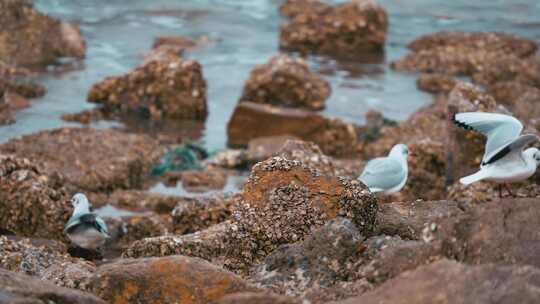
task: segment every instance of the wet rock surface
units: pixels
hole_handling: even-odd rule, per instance
[[[387,16],[385,10],[374,1],[364,0],[348,1],[344,3],[332,6],[320,1],[304,0],[287,0],[280,8],[281,13],[290,19],[281,26],[280,41],[281,49],[296,51],[303,53],[313,53],[327,55],[342,58],[358,58],[360,53],[380,52],[384,46],[388,24]]]
[[[129,134],[109,129],[101,130],[86,128],[64,128],[50,131],[44,131],[12,140],[0,146],[0,152],[11,153],[29,158],[34,164],[48,174],[58,172],[65,177],[67,187],[76,191],[83,190],[101,192],[109,192],[115,189],[141,188],[153,165],[161,154],[161,150],[156,140],[144,135]]]
[[[271,58],[267,64],[257,65],[252,71],[245,85],[242,96],[240,98],[240,102],[246,101],[280,106],[299,108],[304,108],[312,110],[319,110],[324,108],[326,99],[330,96],[331,92],[330,84],[322,77],[310,71],[306,61],[302,59],[290,57],[286,55],[278,55]]]
[[[171,214],[172,215],[173,227],[175,234],[181,235],[196,232],[225,221],[231,216],[234,205],[241,195],[238,194],[227,197],[219,196],[212,196],[204,198],[186,199],[179,203],[173,210]]]
[[[21,236],[50,238],[60,240],[66,240],[63,231],[65,222],[69,219],[72,209],[66,189],[62,185],[62,179],[56,175],[49,176],[38,169],[34,162],[28,159],[5,155],[0,155],[0,227],[17,235]]]
[[[95,266],[91,263],[80,259],[70,257],[66,251],[59,251],[56,246],[50,246],[44,245],[38,246],[34,245],[30,239],[12,240],[4,236],[0,236],[0,267],[12,271],[29,275],[40,279],[49,281],[54,284],[60,286],[85,290],[88,286],[88,278],[92,275],[95,270]]]
[[[49,64],[54,63],[60,57],[69,57],[84,58],[86,50],[86,46],[84,41],[81,36],[79,27],[56,19],[43,14],[34,9],[31,2],[24,0],[7,0],[0,3],[0,61],[11,64],[23,67],[36,68],[42,68]]]
[[[206,303],[220,298],[226,294],[245,291],[255,291],[257,290],[235,275],[200,259],[181,256],[170,256],[172,257],[135,259],[125,259],[99,267],[98,271],[91,281],[92,291],[110,303]]]
[[[91,294],[75,290],[57,286],[49,282],[31,277],[30,276],[6,270],[0,268],[0,285],[2,288],[0,295],[3,303],[50,303],[52,302],[60,304],[80,303],[81,304],[102,304],[107,303]]]
[[[361,296],[336,303],[348,304],[359,303],[433,303],[434,299],[440,303],[492,303],[496,302],[503,303],[510,303],[516,301],[522,303],[535,303],[539,295],[538,289],[539,283],[539,269],[529,266],[504,266],[494,265],[470,266],[447,260],[442,260],[426,266],[422,266],[413,271],[405,272],[396,278],[385,283],[376,289],[366,293]]]
[[[238,147],[247,146],[250,140],[261,137],[265,137],[281,135],[288,135],[316,143],[324,153],[334,156],[342,156],[349,155],[355,152],[358,136],[354,125],[337,119],[326,118],[318,114],[307,111],[296,109],[288,109],[246,102],[238,104],[227,126],[228,145]]]
[[[169,55],[152,59],[135,69],[122,76],[109,77],[102,81],[93,85],[88,95],[88,100],[102,105],[105,111],[115,113],[131,113],[155,120],[160,120],[164,118],[204,120],[207,115],[206,82],[203,77],[201,65],[197,61],[183,59],[177,56]]]
[[[294,298],[268,293],[245,292],[243,293],[236,293],[225,296],[216,301],[212,302],[214,304],[299,304],[303,301]]]

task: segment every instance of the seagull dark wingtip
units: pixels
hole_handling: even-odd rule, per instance
[[[472,127],[465,123],[460,121],[456,118],[457,113],[454,113],[452,116],[452,122],[457,125],[457,126],[466,130],[475,130]]]

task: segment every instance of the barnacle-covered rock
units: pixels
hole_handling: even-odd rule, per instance
[[[297,51],[304,53],[313,53],[333,56],[340,58],[358,58],[362,53],[371,52],[379,52],[383,49],[386,37],[388,22],[385,10],[373,0],[354,0],[333,6],[324,3],[320,1],[288,0],[281,7],[281,13],[290,18],[281,28],[280,39],[280,45],[282,49]]]
[[[201,65],[196,61],[184,59],[170,55],[152,59],[123,76],[109,77],[102,81],[93,85],[88,96],[88,101],[102,104],[105,111],[117,113],[133,113],[159,121],[163,118],[204,120],[207,115],[206,82],[203,77]]]
[[[279,55],[274,57],[266,64],[256,66],[251,73],[245,85],[242,96],[240,98],[240,102],[246,101],[280,106],[300,108],[305,108],[313,110],[319,110],[323,108],[326,100],[330,95],[331,91],[330,84],[320,76],[310,71],[308,65],[303,59],[290,57],[286,55]]]
[[[449,93],[453,89],[457,82],[457,80],[451,76],[446,75],[442,74],[422,74],[417,81],[417,87],[422,90],[432,93]]]

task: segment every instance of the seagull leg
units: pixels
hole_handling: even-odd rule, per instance
[[[498,186],[499,198],[502,198],[502,184],[499,184]]]
[[[510,195],[515,198],[515,196],[512,192],[510,186],[506,183],[504,183],[505,188]]]

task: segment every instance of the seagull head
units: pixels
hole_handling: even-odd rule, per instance
[[[72,197],[71,202],[74,208],[74,213],[85,213],[89,212],[90,204],[86,196],[87,195],[85,195],[81,193],[77,193]]]
[[[408,147],[404,144],[396,144],[391,150],[389,155],[391,156],[402,157],[406,159],[408,157],[409,151]]]
[[[525,151],[525,154],[530,154],[536,163],[537,166],[540,165],[540,150],[536,148],[532,147],[534,148],[530,148]],[[528,152],[530,153],[527,153]]]

